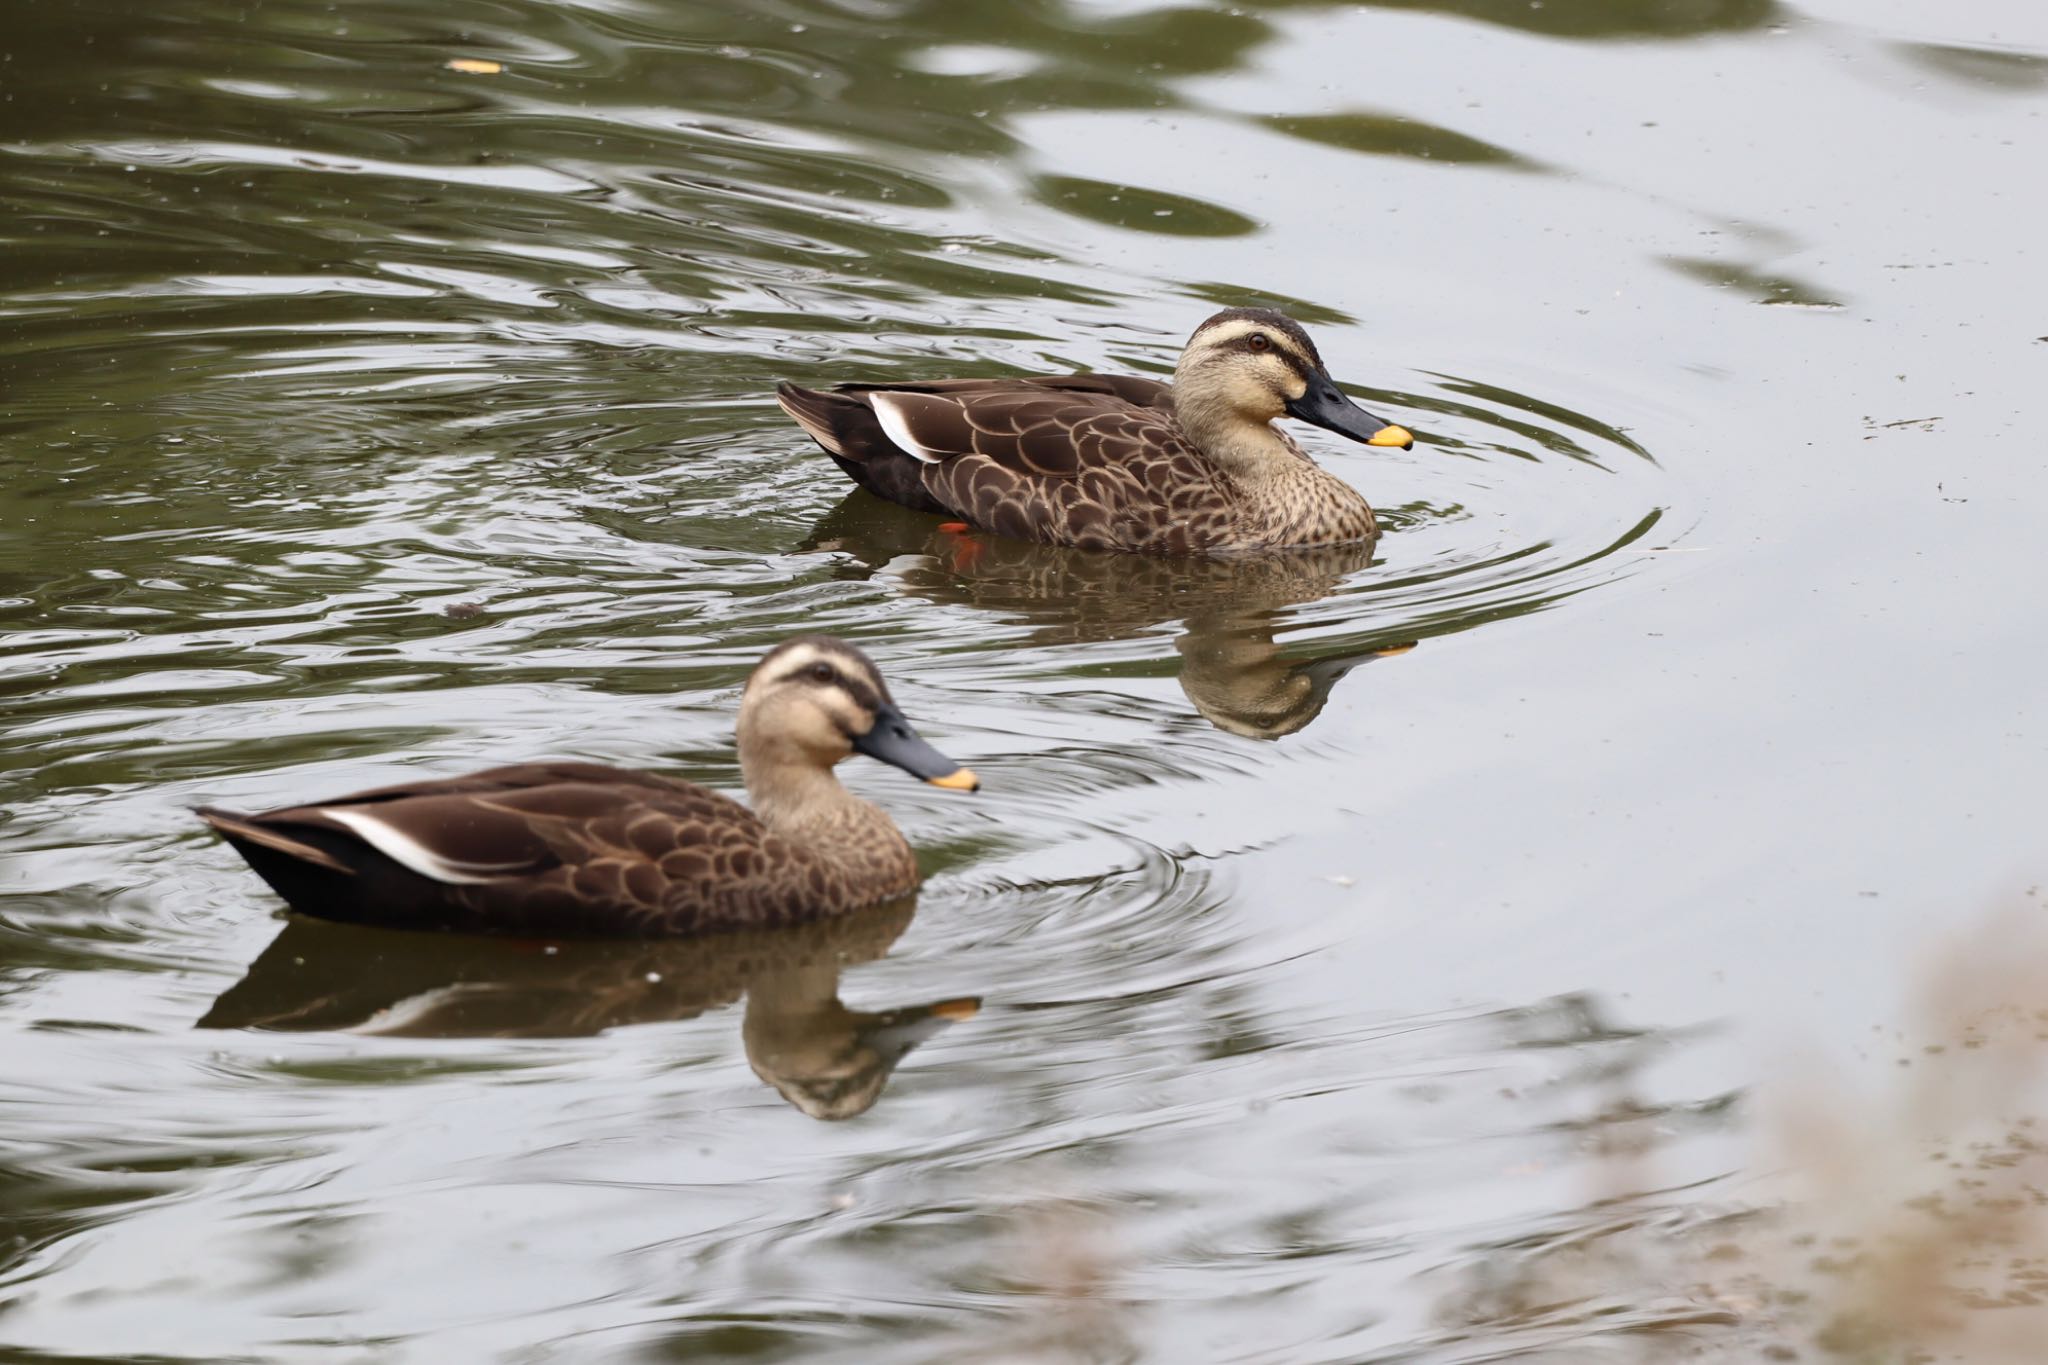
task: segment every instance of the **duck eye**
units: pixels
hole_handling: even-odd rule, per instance
[[[1255,332],[1250,335],[1248,342],[1250,349],[1257,351],[1264,351],[1269,349],[1271,343],[1267,335],[1261,332]]]
[[[822,683],[834,682],[836,675],[834,668],[829,663],[819,662],[810,665],[806,672],[811,681]]]

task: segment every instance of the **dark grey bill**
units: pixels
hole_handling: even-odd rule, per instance
[[[920,737],[896,707],[886,702],[877,708],[874,724],[866,734],[853,737],[852,744],[856,751],[897,767],[934,785],[956,790],[975,791],[979,784],[974,774],[946,756]]]
[[[1325,374],[1310,375],[1305,393],[1285,405],[1289,415],[1369,445],[1407,449],[1413,445],[1413,436],[1404,428],[1388,423],[1359,407]]]

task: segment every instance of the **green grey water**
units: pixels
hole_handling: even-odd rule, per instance
[[[1881,1086],[1911,1045],[1914,975],[1934,947],[2041,877],[2043,461],[2048,22],[2021,0],[1929,11],[1901,0],[1385,0],[1381,3],[919,2],[11,0],[0,31],[0,1360],[1642,1360],[1816,1350],[1816,1320],[1717,1284],[1674,1246],[1766,1205],[1761,1094],[1803,1048]],[[651,766],[731,790],[736,688],[767,644],[821,628],[867,647],[922,730],[985,779],[967,799],[854,764],[847,779],[898,817],[931,877],[917,901],[797,938],[705,946],[480,944],[296,923],[191,816],[547,754]],[[1288,308],[1357,396],[1419,436],[1409,453],[1303,439],[1380,508],[1389,531],[1371,551],[1217,570],[960,539],[850,489],[771,402],[773,382],[1167,367],[1201,317],[1238,302]]]

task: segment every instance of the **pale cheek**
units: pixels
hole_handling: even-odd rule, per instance
[[[871,723],[869,718],[849,708],[834,707],[830,718],[820,717],[809,738],[812,746],[817,752],[844,754],[851,752],[851,742],[848,737],[858,733],[864,733]]]
[[[1282,390],[1271,384],[1258,380],[1249,380],[1239,385],[1234,396],[1236,405],[1240,411],[1259,417],[1270,416],[1282,410],[1285,400]]]

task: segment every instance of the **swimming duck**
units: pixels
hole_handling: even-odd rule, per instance
[[[324,918],[405,927],[547,935],[660,936],[795,923],[840,914],[905,894],[919,882],[912,850],[885,813],[841,787],[832,768],[851,753],[863,752],[946,789],[976,791],[978,779],[915,734],[866,654],[841,641],[813,634],[779,644],[752,670],[742,696],[737,731],[741,770],[754,810],[690,783],[639,771],[575,762],[539,762],[388,787],[247,816],[207,807],[197,810],[296,911]]]
[[[1169,383],[1138,377],[1099,375],[947,380],[898,384],[847,383],[825,392],[782,383],[776,393],[782,408],[863,488],[906,507],[948,515],[1001,535],[1055,544],[1166,555],[1204,554],[1357,543],[1377,533],[1372,510],[1360,493],[1316,465],[1273,421],[1291,415],[1368,445],[1410,448],[1411,434],[1362,410],[1339,390],[1305,331],[1294,320],[1268,308],[1234,308],[1215,314],[1194,331]]]

